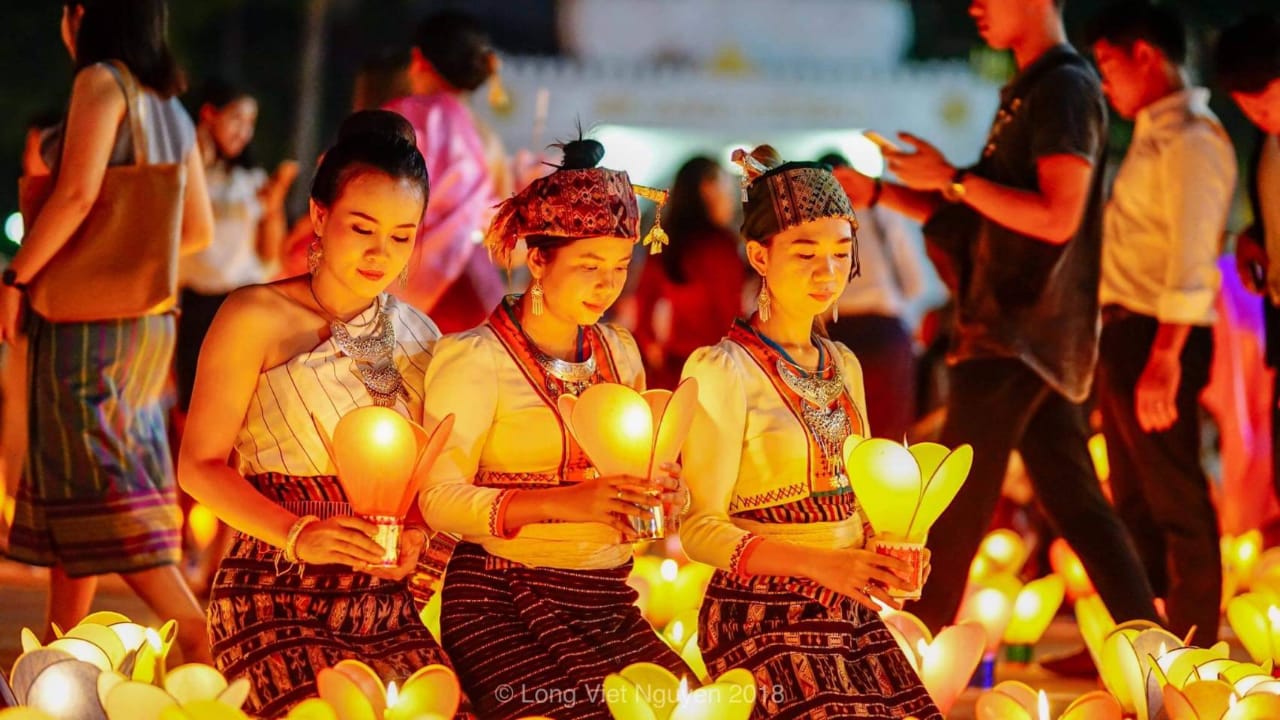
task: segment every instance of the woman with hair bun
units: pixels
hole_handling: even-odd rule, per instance
[[[865,550],[866,526],[843,464],[842,447],[849,435],[868,436],[861,366],[849,349],[824,337],[820,324],[857,270],[856,219],[848,199],[826,165],[815,163],[783,162],[769,146],[734,154],[746,173],[743,232],[749,264],[762,278],[757,312],[747,320],[737,320],[721,343],[694,351],[683,374],[698,381],[700,406],[682,454],[694,501],[680,536],[690,558],[717,566],[699,614],[699,645],[712,676],[743,666],[757,678],[758,700],[753,717],[762,719],[855,718],[941,720],[940,714],[878,614],[877,601],[896,607],[889,589],[911,590],[898,573],[906,570],[905,562]]]
[[[426,418],[456,417],[452,437],[430,472],[420,505],[431,528],[463,536],[448,565],[442,592],[442,640],[479,715],[494,720],[538,715],[609,720],[601,686],[605,676],[638,661],[659,664],[682,676],[691,674],[679,657],[657,636],[634,604],[637,594],[627,585],[634,535],[624,517],[662,502],[678,513],[687,499],[675,466],[666,466],[662,478],[601,477],[567,430],[557,410],[558,397],[607,381],[645,390],[640,353],[628,331],[599,321],[623,290],[635,242],[640,238],[637,198],[625,172],[596,167],[605,149],[592,139],[566,143],[561,167],[502,204],[485,240],[494,257],[507,261],[520,238],[526,242],[532,285],[526,293],[506,298],[481,327],[442,339],[425,381]]]
[[[409,67],[409,78],[414,94],[388,102],[386,108],[407,117],[416,132],[417,141],[437,191],[424,217],[410,265],[407,285],[395,290],[396,294],[422,311],[430,313],[445,333],[467,330],[483,322],[505,292],[501,276],[487,259],[478,239],[492,216],[492,208],[510,192],[505,154],[498,139],[479,122],[467,104],[469,96],[488,81],[492,102],[506,101],[497,74],[499,60],[486,34],[471,17],[457,11],[445,11],[425,18],[417,29]]]
[[[422,666],[448,661],[418,617],[405,578],[414,570],[426,537],[420,530],[403,533],[397,568],[375,568],[382,555],[372,524],[353,515],[320,431],[330,435],[340,418],[357,407],[387,406],[416,421],[422,420],[421,381],[439,331],[424,314],[384,292],[406,269],[428,194],[428,176],[422,156],[408,138],[405,120],[388,111],[368,111],[351,116],[317,170],[311,189],[310,215],[316,235],[310,251],[310,274],[233,291],[218,311],[202,349],[179,466],[182,487],[239,532],[214,578],[208,615],[214,662],[229,677],[245,676],[252,682],[247,711],[272,718],[316,693],[316,672],[347,658],[362,660],[386,681],[402,681]]]

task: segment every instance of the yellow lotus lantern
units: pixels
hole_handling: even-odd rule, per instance
[[[966,623],[945,627],[935,638],[917,617],[907,612],[890,610],[881,614],[882,618],[941,713],[947,714],[968,686],[969,682],[982,659],[986,632],[977,623]]]
[[[1248,593],[1232,598],[1227,607],[1227,618],[1231,628],[1254,661],[1258,663],[1280,660],[1280,609],[1261,595],[1253,593]]]
[[[906,599],[919,598],[924,579],[924,545],[930,528],[953,499],[967,477],[973,461],[972,448],[966,444],[952,450],[936,443],[919,443],[911,446],[884,439],[868,439],[854,435],[845,440],[843,451],[847,473],[860,503],[877,535],[869,549],[906,560],[912,567],[912,591],[891,593],[896,597]]]
[[[384,686],[382,680],[367,664],[354,660],[344,660],[319,672],[317,679],[318,697],[331,707],[337,720],[446,720],[453,717],[461,700],[461,691],[456,677],[452,670],[442,665],[429,665],[418,670],[398,687],[395,682]],[[304,716],[296,716],[291,712],[286,720],[303,720]],[[315,704],[305,712],[322,712]]]
[[[1006,646],[1006,659],[1014,662],[1027,663],[1032,660],[1032,649],[1047,629],[1062,604],[1065,594],[1065,582],[1058,575],[1049,575],[1027,583],[1018,593],[1013,603],[1011,619],[1002,638]]]
[[[37,709],[26,707],[11,707],[0,710],[0,720],[59,720],[57,718]]]
[[[596,468],[605,476],[622,475],[649,479],[658,474],[662,465],[676,461],[697,407],[697,385],[695,379],[685,379],[674,391],[652,390],[641,393],[627,386],[614,383],[603,383],[591,386],[579,396],[562,394],[557,401],[560,417]],[[641,539],[664,538],[667,529],[665,515],[660,504],[645,518],[628,517]]]
[[[1263,537],[1260,530],[1254,529],[1236,536],[1225,535],[1219,540],[1224,573],[1224,583],[1237,590],[1248,590],[1251,586],[1256,571],[1263,552]]]
[[[962,603],[957,616],[959,622],[974,622],[984,629],[984,652],[972,684],[983,689],[991,689],[995,683],[996,661],[1003,636],[1012,618],[1013,608],[1013,598],[1005,591],[995,588],[976,588],[967,595]]]
[[[1273,547],[1262,552],[1254,569],[1250,585],[1250,590],[1267,597],[1274,602],[1280,605],[1280,547]]]
[[[681,657],[695,673],[700,682],[707,682],[709,676],[698,646],[698,608],[691,608],[682,611],[671,620],[661,634],[664,639]]]
[[[1022,536],[1011,530],[1002,528],[990,532],[982,541],[970,569],[969,580],[973,583],[982,584],[987,578],[997,575],[1018,576],[1028,556],[1028,548]]]
[[[610,674],[604,679],[604,695],[610,712],[615,720],[748,720],[755,706],[757,693],[754,678],[750,671],[741,668],[728,671],[713,682],[695,689],[690,689],[688,679],[679,679],[664,667],[650,663],[637,663],[624,668],[620,673]]]
[[[979,696],[975,708],[975,717],[979,720],[1051,720],[1049,699],[1044,690],[1037,691],[1022,682],[1006,681]],[[1095,691],[1076,698],[1056,720],[1121,720],[1122,714],[1118,703],[1107,692]]]
[[[1066,594],[1073,602],[1090,595],[1097,593],[1084,567],[1077,554],[1063,538],[1056,538],[1050,546],[1050,562],[1054,572],[1062,577],[1066,584]]]
[[[383,549],[382,566],[395,566],[398,562],[398,546],[405,516],[419,489],[426,468],[433,464],[452,431],[454,417],[448,414],[431,432],[388,407],[368,406],[350,411],[337,422],[331,439],[319,422],[312,417],[336,467],[338,476],[353,511],[373,523],[379,529],[375,539]]]
[[[1138,720],[1150,720],[1148,689],[1149,679],[1158,659],[1173,649],[1184,647],[1182,640],[1149,622],[1136,621],[1119,625],[1104,641],[1099,671],[1105,686],[1121,705],[1126,714],[1136,715]]]
[[[229,683],[217,669],[201,664],[186,664],[166,674],[162,686],[128,679],[123,675],[114,672],[104,673],[97,682],[97,693],[109,720],[181,720],[186,717],[237,718],[244,717],[240,709],[248,696],[250,688],[248,679],[243,677]]]

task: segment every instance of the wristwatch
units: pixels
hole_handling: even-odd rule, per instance
[[[15,269],[11,268],[6,268],[0,275],[0,281],[5,286],[12,287],[24,292],[27,288],[27,284],[19,282],[17,278],[17,273]]]
[[[966,190],[963,183],[970,171],[966,168],[957,168],[951,179],[951,183],[942,190],[943,198],[950,203],[958,203],[963,201],[966,194]]]

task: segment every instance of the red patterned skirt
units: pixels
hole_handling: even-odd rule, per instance
[[[392,582],[339,565],[308,565],[302,574],[282,560],[278,549],[238,532],[214,579],[208,613],[208,627],[216,666],[229,678],[246,676],[252,684],[245,710],[256,716],[271,718],[285,714],[292,706],[316,694],[316,674],[344,659],[357,659],[369,665],[386,682],[402,682],[420,667],[436,663],[449,665],[449,661],[418,616],[406,581]],[[325,517],[351,513],[337,478],[262,475],[249,478],[261,493],[294,512]],[[470,712],[460,712],[458,717],[471,718]]]
[[[844,596],[831,593],[813,583],[789,577],[756,576],[748,578],[717,570],[707,590],[699,617],[699,646],[712,678],[739,666],[754,673],[758,692],[754,720],[834,720],[840,718],[891,720],[914,717],[920,720],[943,720],[916,673],[879,616]],[[855,511],[851,504],[841,509],[835,499],[807,499],[778,508],[753,512],[750,518],[762,522],[805,522],[838,520]]]
[[[460,542],[449,564],[442,591],[442,643],[453,660],[464,690],[472,699],[478,715],[486,720],[501,720],[543,715],[560,720],[610,720],[601,685],[605,676],[636,662],[657,663],[679,676],[694,676],[684,663],[654,631],[635,606],[636,594],[626,583],[632,564],[608,570],[571,570],[530,567],[491,555],[478,545]]]

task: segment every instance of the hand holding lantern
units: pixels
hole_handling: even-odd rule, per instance
[[[624,477],[652,480],[662,468],[674,463],[687,434],[697,406],[697,385],[695,380],[688,379],[680,383],[675,391],[653,390],[640,393],[627,386],[614,383],[601,383],[588,388],[581,396],[561,395],[558,400],[558,410],[563,421],[598,471],[607,478]],[[625,513],[638,539],[654,539],[666,536],[667,524],[664,508],[660,503],[643,505],[641,513]]]
[[[953,499],[967,477],[972,464],[972,448],[965,444],[953,450],[934,443],[924,443],[908,446],[884,439],[868,439],[851,435],[844,444],[845,466],[859,501],[877,534],[872,549],[882,554],[898,556],[912,564],[912,574],[907,579],[913,589],[908,592],[893,592],[894,598],[917,599],[924,581],[924,545],[929,529]]]
[[[339,479],[354,512],[375,526],[375,540],[382,550],[381,567],[397,566],[403,520],[419,488],[421,478],[439,454],[453,429],[453,415],[448,415],[430,432],[390,408],[369,406],[351,411],[341,418],[334,429],[332,439],[316,424],[337,469]]]

